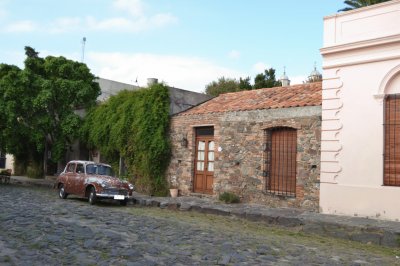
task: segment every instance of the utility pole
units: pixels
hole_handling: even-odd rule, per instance
[[[84,58],[85,50],[86,37],[83,37],[82,42],[82,53],[81,62],[83,63],[84,62]]]

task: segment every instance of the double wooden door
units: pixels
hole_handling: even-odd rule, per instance
[[[214,163],[215,157],[215,151],[214,153],[215,144],[213,136],[197,136],[196,139],[196,151],[195,164],[194,187],[194,192],[199,193],[212,194],[213,192]]]

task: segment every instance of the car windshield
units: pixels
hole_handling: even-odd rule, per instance
[[[99,164],[88,164],[86,167],[86,173],[89,174],[93,174],[104,175],[113,176],[113,172],[111,167],[105,165]]]

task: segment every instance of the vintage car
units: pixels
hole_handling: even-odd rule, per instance
[[[133,185],[114,176],[111,166],[106,164],[89,161],[70,161],[66,166],[63,172],[58,177],[54,186],[58,189],[60,198],[65,199],[69,194],[73,194],[82,197],[88,198],[89,203],[93,205],[99,199],[111,199],[118,200],[122,206],[127,205],[128,200],[132,198],[132,193],[134,189]]]

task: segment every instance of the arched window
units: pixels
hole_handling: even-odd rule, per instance
[[[391,186],[400,186],[400,94],[390,94],[385,97],[384,118],[384,181],[384,185]]]
[[[296,196],[296,164],[297,142],[297,130],[292,128],[283,127],[274,128],[265,130],[265,165],[266,189],[269,193],[287,196]]]

